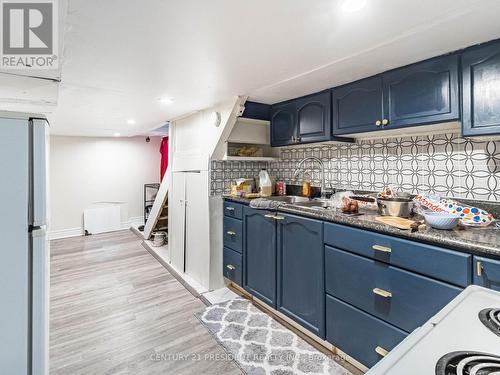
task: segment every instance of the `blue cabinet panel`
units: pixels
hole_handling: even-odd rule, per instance
[[[296,103],[293,101],[271,106],[271,146],[284,146],[296,143],[297,135]]]
[[[275,220],[265,215],[272,216],[273,212],[244,207],[244,215],[243,219],[244,233],[244,242],[243,263],[244,267],[243,278],[244,278],[243,285],[246,290],[272,307],[276,308],[276,261],[277,233]]]
[[[239,253],[227,248],[223,248],[223,276],[231,280],[237,284],[241,286],[242,284],[242,255]]]
[[[267,104],[260,103],[248,101],[245,104],[245,109],[241,117],[243,118],[247,118],[261,120],[270,121],[270,116],[271,106]]]
[[[243,217],[243,205],[233,202],[225,200],[224,203],[223,207],[224,211],[224,215],[230,217],[238,219],[242,219]]]
[[[289,215],[278,214],[285,219],[278,221],[278,265],[277,269],[278,283],[277,309],[287,315],[318,336],[324,339],[324,270],[323,233],[323,223],[317,220]]]
[[[407,335],[407,333],[391,325],[337,299],[328,295],[326,297],[326,337],[328,341],[366,366],[371,368],[383,357],[376,352],[377,347],[389,351],[401,342]]]
[[[243,225],[241,220],[235,219],[228,217],[224,217],[223,224],[223,238],[224,246],[232,249],[238,252],[242,253],[243,230],[242,225]]]
[[[333,89],[332,92],[332,118],[333,134],[338,135],[378,130],[376,122],[383,120],[383,100],[382,79],[380,76],[376,76]]]
[[[448,55],[392,71],[383,74],[385,120],[389,120],[385,127],[391,128],[395,127],[452,121],[459,119],[459,102],[458,55]]]
[[[416,242],[342,225],[330,223],[325,223],[325,243],[337,248],[345,250],[413,271],[444,281],[465,287],[471,284],[472,280],[471,269],[472,255]]]
[[[297,110],[298,132],[297,143],[303,143],[327,141],[331,139],[331,102],[330,91],[325,91],[320,93],[297,99],[296,102]]]
[[[474,284],[482,286],[491,289],[495,290],[500,291],[500,260],[495,260],[477,256],[474,256]]]
[[[372,259],[366,258],[337,249],[325,246],[326,292],[338,298],[386,321],[408,332],[412,331],[430,318],[460,293],[463,289],[412,273],[403,270]]]
[[[500,41],[465,51],[462,55],[462,77],[463,119],[462,123],[463,129],[463,135],[467,136],[500,134]]]

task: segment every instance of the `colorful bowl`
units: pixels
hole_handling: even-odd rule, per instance
[[[449,213],[439,212],[425,212],[424,215],[425,221],[432,227],[436,229],[447,230],[452,229],[458,225],[460,219],[457,215]]]

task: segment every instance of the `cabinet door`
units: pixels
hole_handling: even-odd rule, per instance
[[[467,136],[500,134],[500,43],[493,43],[485,46],[467,51],[462,54],[462,63],[463,117],[462,121],[463,131],[463,135]]]
[[[276,224],[273,218],[267,216],[274,216],[273,212],[253,209],[249,207],[244,207],[244,242],[243,251],[244,257],[243,261],[244,265],[244,270],[243,274],[244,280],[244,287],[247,291],[274,308],[276,307],[276,242],[277,244]]]
[[[303,143],[327,141],[331,139],[331,95],[329,90],[318,94],[308,96],[297,100],[297,111],[298,133],[298,142]]]
[[[278,214],[278,238],[278,288],[277,309],[320,337],[325,338],[324,325],[324,274],[323,225],[321,221],[289,215]]]
[[[474,284],[482,286],[491,289],[495,290],[500,291],[500,260],[495,260],[481,257],[477,256],[474,256]]]
[[[332,90],[332,116],[333,134],[338,135],[378,130],[380,128],[375,124],[383,119],[383,101],[382,78],[378,76],[346,85]]]
[[[286,102],[288,103],[279,104],[272,106],[271,123],[271,146],[283,146],[296,143],[297,133],[296,104],[295,102]]]
[[[459,119],[458,72],[458,55],[452,55],[434,59],[383,74],[385,121],[384,128],[391,128],[396,127],[453,121]]]

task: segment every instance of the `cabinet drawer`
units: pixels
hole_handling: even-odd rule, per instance
[[[382,355],[377,352],[390,351],[407,336],[407,333],[389,324],[328,295],[326,297],[326,332],[327,340],[334,345],[366,366],[371,367],[381,359]]]
[[[325,253],[326,292],[386,321],[408,332],[412,331],[426,321],[460,293],[463,289],[422,276],[367,258],[326,246]]]
[[[500,261],[476,256],[474,258],[474,284],[482,286],[491,289],[495,290],[500,291]]]
[[[419,273],[457,285],[465,287],[471,284],[471,268],[472,256],[451,250],[385,235],[337,224],[325,223],[325,243],[334,247],[352,252]]]
[[[243,216],[243,206],[240,204],[229,201],[224,201],[224,215],[228,217],[236,218],[241,220]]]
[[[223,224],[223,237],[224,247],[228,247],[240,253],[242,252],[242,241],[243,235],[242,222],[241,220],[233,219],[229,217],[225,217]]]
[[[241,286],[242,284],[242,255],[228,248],[223,248],[223,275],[237,284]]]

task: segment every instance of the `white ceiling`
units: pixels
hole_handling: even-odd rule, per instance
[[[108,136],[118,132],[124,135],[143,134],[169,120],[212,105],[235,95],[249,95],[252,100],[272,103],[331,87],[386,70],[471,45],[500,37],[500,0],[367,0],[367,6],[358,12],[346,13],[339,6],[340,0],[181,0],[68,0],[62,19],[64,23],[62,68],[53,77],[61,77],[61,84],[24,78],[12,83],[12,77],[0,75],[0,83],[10,80],[0,91],[0,105],[12,110],[16,102],[23,108],[30,105],[38,106],[50,115],[53,132],[58,134]],[[161,104],[157,99],[164,96],[176,99],[171,105]],[[127,125],[127,119],[135,119],[137,124]]]

